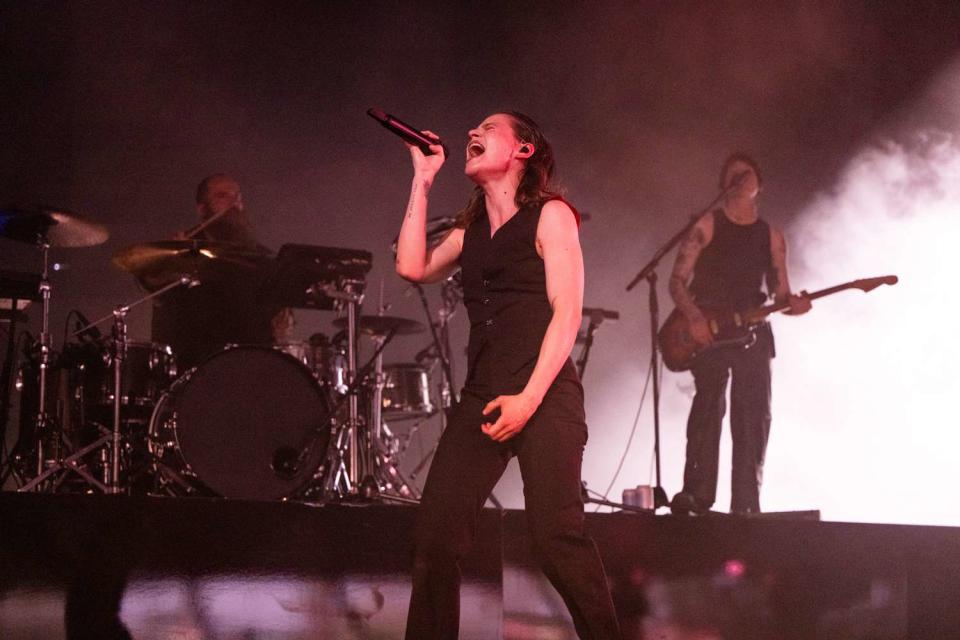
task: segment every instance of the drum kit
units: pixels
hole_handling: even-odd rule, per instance
[[[3,372],[0,442],[4,440],[14,386],[20,390],[20,434],[15,446],[0,461],[0,484],[12,475],[19,491],[90,492],[325,502],[333,500],[385,500],[416,503],[420,492],[398,467],[406,446],[399,435],[401,426],[431,417],[454,401],[448,324],[462,295],[456,278],[443,284],[442,306],[435,321],[423,290],[416,286],[429,322],[360,313],[373,256],[364,250],[286,244],[275,257],[226,243],[197,240],[170,240],[132,245],[113,254],[113,264],[136,278],[146,294],[91,322],[81,315],[58,352],[53,349],[50,330],[51,288],[49,262],[51,248],[95,246],[108,240],[107,228],[76,213],[46,209],[0,211],[0,237],[36,245],[43,265],[40,274],[0,271],[0,320],[8,330]],[[225,275],[242,278],[253,272],[269,274],[270,287],[284,308],[333,310],[338,313],[333,336],[317,333],[305,342],[227,345],[187,371],[178,370],[177,353],[167,345],[129,340],[126,314],[143,303],[162,299],[175,289],[193,289]],[[414,363],[384,364],[383,352],[396,336],[421,333],[429,326],[431,341]],[[40,337],[29,339],[17,369],[16,325],[26,319],[24,311],[32,301],[43,304]],[[359,358],[364,341],[373,351],[363,363]],[[440,369],[436,404],[430,383]]]

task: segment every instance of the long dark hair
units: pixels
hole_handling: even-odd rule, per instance
[[[498,112],[509,116],[514,133],[519,140],[531,144],[535,151],[526,161],[515,196],[515,204],[520,208],[530,205],[537,205],[561,195],[559,188],[551,182],[555,164],[552,147],[535,121],[525,114],[515,111]],[[485,194],[481,186],[476,186],[473,191],[466,205],[457,215],[456,226],[466,229],[478,218],[486,213],[485,204]]]

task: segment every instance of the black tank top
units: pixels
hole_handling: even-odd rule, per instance
[[[465,304],[470,322],[466,389],[478,395],[518,394],[527,383],[536,363],[544,335],[552,317],[552,308],[547,297],[544,262],[536,251],[536,233],[543,203],[522,208],[490,237],[489,219],[483,214],[466,229],[460,259]]]
[[[715,209],[713,213],[714,228],[712,241],[701,253],[696,264],[690,290],[698,305],[740,310],[762,304],[767,299],[762,289],[765,276],[771,268],[770,227],[765,221],[759,220],[747,225],[736,224],[729,220],[722,209]]]

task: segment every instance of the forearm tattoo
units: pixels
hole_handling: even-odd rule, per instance
[[[418,190],[422,190],[424,197],[428,195],[430,187],[429,181],[425,180],[420,184],[415,180],[411,187],[411,192],[406,215],[408,219],[412,217]]]
[[[418,184],[415,180],[412,184],[406,215],[407,219],[411,218],[413,214],[414,206],[415,201],[418,188]]]
[[[768,276],[768,291],[773,295],[775,300],[786,300],[789,295],[789,285],[786,270],[786,264],[787,254],[785,241],[782,236],[778,235],[775,242],[772,247],[772,267]]]
[[[687,287],[690,280],[700,252],[705,244],[705,236],[701,228],[695,226],[681,244],[675,264],[669,280],[669,290],[676,304],[685,312],[695,311],[696,307]]]

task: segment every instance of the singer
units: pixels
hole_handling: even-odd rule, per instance
[[[471,324],[468,351],[468,371],[461,402],[453,408],[428,475],[419,514],[412,593],[406,632],[406,639],[457,639],[459,623],[459,562],[474,540],[479,512],[512,456],[517,456],[523,480],[529,530],[544,572],[566,602],[581,639],[618,639],[619,630],[603,567],[594,543],[584,535],[580,479],[582,455],[587,438],[582,389],[570,355],[581,320],[583,289],[583,262],[578,236],[579,215],[550,185],[554,164],[552,148],[534,121],[516,111],[493,114],[468,133],[465,172],[476,186],[456,225],[438,245],[428,251],[425,234],[429,191],[446,157],[439,145],[431,145],[432,156],[409,144],[414,170],[411,193],[399,236],[396,269],[403,278],[417,282],[437,282],[461,268],[465,303]]]
[[[720,169],[720,187],[728,192],[721,207],[703,214],[680,247],[669,283],[670,294],[690,325],[691,337],[702,346],[713,341],[703,309],[715,308],[742,310],[763,304],[767,296],[762,287],[779,302],[789,300],[789,314],[799,315],[811,309],[810,299],[790,294],[786,260],[786,242],[782,233],[758,216],[757,201],[762,182],[758,163],[748,154],[736,153],[729,156]],[[731,512],[741,514],[760,512],[759,495],[770,424],[771,375],[769,362],[774,355],[773,335],[768,323],[761,324],[755,334],[755,341],[746,348],[727,346],[701,353],[692,367],[696,391],[687,424],[686,460],[683,489],[670,502],[673,513],[704,513],[713,505],[716,495],[721,428],[726,409],[726,387],[731,376],[731,430],[733,447]]]

